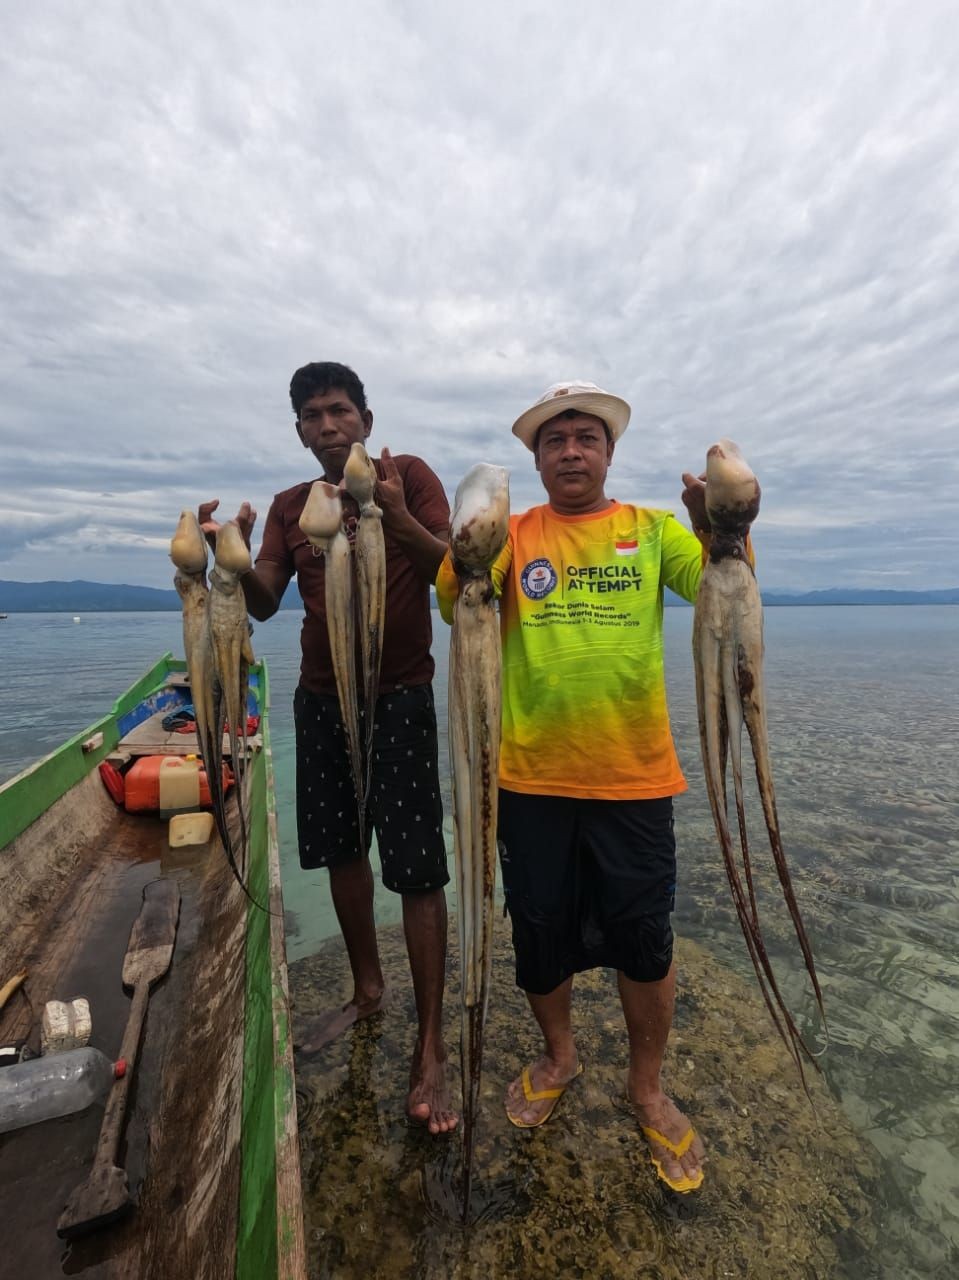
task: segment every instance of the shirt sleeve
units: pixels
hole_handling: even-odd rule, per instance
[[[695,602],[708,552],[708,538],[702,540],[681,524],[669,513],[664,520],[662,534],[662,581],[673,591],[691,603]]]
[[[275,497],[267,514],[261,545],[256,560],[264,560],[280,564],[289,571],[291,577],[295,571],[293,558],[287,543],[282,512],[279,502]]]
[[[497,599],[502,595],[504,584],[509,574],[513,558],[513,541],[511,531],[504,546],[491,567],[491,575],[495,596]]]
[[[438,607],[442,618],[448,624],[452,623],[453,610],[459,591],[459,581],[453,568],[451,554],[448,549],[436,575],[435,587]]]
[[[409,511],[419,523],[437,537],[446,540],[448,536],[450,513],[449,504],[440,479],[422,459],[412,456],[403,476],[404,494]]]

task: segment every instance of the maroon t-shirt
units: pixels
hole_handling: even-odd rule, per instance
[[[302,654],[300,683],[312,692],[332,694],[336,691],[327,627],[325,603],[325,557],[310,544],[297,524],[313,482],[308,480],[276,495],[271,504],[257,561],[266,560],[283,566],[291,577],[296,574],[305,612],[301,635]],[[434,675],[434,664],[430,651],[432,637],[429,584],[418,575],[409,559],[384,529],[386,556],[386,599],[380,692],[390,691],[399,686],[429,683]],[[401,454],[393,459],[402,478],[407,509],[420,524],[445,541],[448,531],[450,508],[440,481],[421,458]],[[344,523],[349,529],[359,512],[354,501],[343,493]],[[382,463],[373,459],[378,476],[382,477]]]

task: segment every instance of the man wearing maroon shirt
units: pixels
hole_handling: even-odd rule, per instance
[[[408,1116],[438,1134],[455,1128],[457,1117],[451,1108],[441,1024],[447,933],[445,886],[448,880],[437,762],[436,722],[432,694],[430,588],[447,547],[449,506],[438,478],[421,459],[407,454],[393,458],[385,448],[377,466],[376,502],[382,509],[387,562],[386,608],[379,692],[375,713],[372,778],[368,810],[377,835],[384,885],[402,895],[403,919],[419,1023],[407,1104]],[[312,1024],[302,1050],[316,1050],[361,1018],[378,1011],[386,998],[373,916],[373,879],[367,849],[360,846],[355,795],[341,719],[327,631],[324,589],[324,556],[315,553],[297,523],[313,482],[308,480],[274,496],[255,566],[242,580],[248,611],[259,621],[273,616],[294,573],[305,605],[300,681],[294,699],[297,759],[297,823],[301,866],[329,868],[332,898],[351,963],[354,987],[350,1002],[323,1015]],[[362,383],[352,369],[337,363],[311,363],[295,372],[289,389],[299,437],[320,463],[325,481],[339,485],[352,443],[367,440],[373,423]],[[245,502],[235,518],[249,543],[257,513]],[[358,513],[355,502],[343,491],[344,525],[352,539]],[[215,502],[201,505],[199,518],[207,533],[216,531]]]

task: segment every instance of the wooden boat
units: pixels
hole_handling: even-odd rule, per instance
[[[90,999],[94,1045],[115,1058],[131,1003],[120,982],[123,957],[145,884],[158,877],[177,877],[183,900],[172,966],[151,996],[127,1117],[123,1158],[132,1187],[139,1185],[137,1210],[121,1221],[67,1245],[55,1233],[65,1200],[89,1172],[103,1108],[0,1135],[0,1217],[4,1222],[4,1273],[41,1279],[81,1271],[91,1277],[269,1280],[302,1280],[305,1274],[296,1113],[265,664],[251,670],[251,694],[260,716],[245,776],[251,829],[248,874],[250,893],[271,911],[256,908],[237,885],[215,836],[207,845],[170,848],[167,819],[158,813],[129,813],[114,803],[99,773],[102,761],[123,769],[139,756],[195,752],[194,735],[164,731],[161,721],[190,698],[184,663],[166,655],[116,702],[111,712],[0,788],[0,984],[25,967],[29,976],[0,1013],[0,1045],[33,1038],[46,1000]]]

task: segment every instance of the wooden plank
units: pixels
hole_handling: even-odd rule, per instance
[[[140,723],[123,736],[117,748],[134,756],[161,754],[183,756],[191,754],[198,755],[199,751],[195,732],[177,732],[163,729],[162,723],[168,711],[159,711]],[[262,734],[258,732],[247,739],[247,750],[249,756],[262,748]],[[223,758],[229,758],[230,748],[228,735],[224,734],[222,742]]]
[[[71,1240],[111,1224],[135,1208],[136,1198],[131,1192],[126,1169],[119,1163],[121,1142],[133,1077],[136,1070],[150,990],[169,970],[175,944],[181,901],[179,884],[173,879],[158,878],[144,886],[140,912],[133,926],[122,970],[122,985],[135,989],[120,1047],[120,1058],[127,1068],[109,1091],[93,1165],[85,1180],[73,1192],[58,1220],[57,1235]]]

